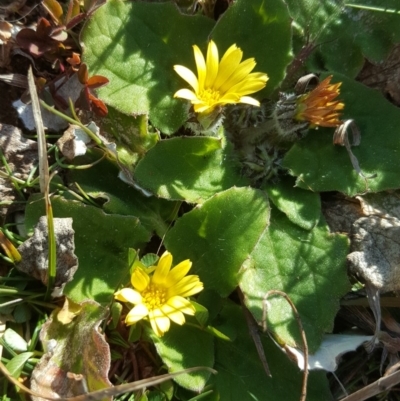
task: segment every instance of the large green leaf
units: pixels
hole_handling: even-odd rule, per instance
[[[165,244],[176,260],[183,260],[188,258],[194,263],[191,272],[199,275],[206,290],[214,290],[225,297],[237,286],[239,279],[239,269],[256,245],[261,235],[268,226],[269,222],[269,205],[266,196],[262,191],[250,188],[233,188],[217,194],[198,207],[177,220],[175,225],[166,235]]]
[[[284,214],[273,208],[269,228],[260,239],[243,268],[243,272],[240,282],[240,286],[245,296],[246,304],[259,322],[262,320],[263,307],[262,302],[265,295],[269,290],[280,290],[286,292],[297,307],[304,327],[311,353],[317,349],[324,333],[332,330],[334,317],[339,307],[339,300],[349,289],[349,285],[345,263],[348,250],[348,242],[346,236],[330,234],[329,230],[322,216],[318,225],[311,231],[302,229],[288,220]],[[302,348],[298,327],[287,302],[281,297],[271,297],[268,315],[269,327],[277,338],[279,343],[285,343]]]
[[[54,217],[72,217],[75,234],[75,251],[79,261],[79,266],[72,281],[65,286],[64,293],[76,302],[89,298],[101,303],[109,303],[117,286],[129,275],[128,255],[128,248],[141,248],[149,239],[148,231],[141,226],[137,216],[107,215],[99,208],[85,205],[80,202],[68,200],[58,197],[52,197],[52,203]],[[44,214],[44,203],[39,201],[41,196],[32,196],[26,208],[26,225],[28,230],[33,228],[40,216]]]
[[[296,24],[296,52],[302,46],[309,43],[318,44],[313,56],[307,66],[312,70],[330,70],[342,73],[354,78],[364,65],[364,58],[377,63],[384,60],[392,46],[400,40],[400,15],[389,11],[398,9],[398,0],[357,0],[346,2],[342,0],[338,1],[302,0],[287,0],[290,12]],[[346,3],[358,6],[346,6]]]
[[[108,104],[127,114],[149,114],[151,122],[165,133],[173,133],[187,118],[187,102],[173,98],[173,94],[182,87],[182,81],[173,70],[173,64],[194,65],[192,45],[206,42],[208,35],[214,24],[213,20],[198,16],[186,16],[181,14],[173,3],[127,2],[119,0],[110,0],[95,13],[83,30],[82,39],[84,46],[84,60],[88,65],[91,74],[100,74],[109,78],[110,83],[99,91],[99,97]]]
[[[292,60],[291,45],[291,20],[285,3],[280,0],[271,1],[259,0],[237,0],[225,13],[216,26],[211,35],[213,39],[217,44],[221,54],[234,43],[244,51],[244,58],[255,57],[257,65],[254,71],[268,73],[269,79],[266,89],[254,96],[261,98],[269,94],[277,87],[284,77],[286,66]]]
[[[312,229],[318,223],[321,213],[321,207],[320,194],[298,188],[296,188],[292,177],[282,177],[278,183],[266,185],[266,190],[270,199],[278,209],[285,213],[289,220],[305,229]]]
[[[344,119],[354,119],[361,133],[361,145],[351,148],[358,160],[362,171],[367,177],[376,174],[376,178],[369,178],[367,185],[363,178],[359,176],[352,166],[349,156],[344,148],[332,144],[333,129],[326,128],[318,130],[310,130],[308,136],[295,144],[286,155],[284,159],[284,167],[288,168],[293,176],[297,176],[296,185],[305,189],[310,189],[316,192],[336,190],[351,196],[368,190],[375,191],[381,191],[400,187],[400,136],[395,133],[400,125],[400,110],[384,99],[380,93],[343,76],[335,75],[334,82],[343,81],[340,97],[345,102]]]
[[[218,317],[216,327],[222,331],[228,331],[234,334],[231,341],[216,340],[216,360],[214,368],[218,371],[217,375],[211,377],[211,381],[214,385],[214,394],[210,397],[206,397],[205,400],[234,401],[296,401],[300,398],[302,378],[302,373],[276,346],[267,336],[260,335],[264,346],[265,353],[272,377],[267,376],[260,361],[253,341],[249,335],[249,330],[239,306],[228,303]],[[307,401],[326,401],[331,399],[325,372],[311,372],[309,377]]]
[[[168,368],[169,373],[180,371],[187,368],[198,366],[206,366],[212,368],[214,364],[214,341],[213,336],[205,331],[187,325],[179,326],[173,324],[170,330],[162,337],[157,337],[153,332],[152,336],[156,349],[163,362]],[[204,371],[200,371],[188,374],[182,374],[173,378],[177,383],[183,387],[196,392],[201,392],[210,376],[210,372]]]
[[[237,185],[246,185],[247,181],[239,175],[239,171],[233,159],[231,145],[222,143],[223,139],[208,137],[179,137],[161,141],[154,146],[137,165],[134,176],[140,186],[163,198],[178,200],[184,200],[188,202],[200,203],[216,193]]]

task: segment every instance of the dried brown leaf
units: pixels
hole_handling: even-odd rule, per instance
[[[78,304],[81,310],[77,311],[76,305],[68,303],[64,308],[63,314],[70,312],[70,318],[67,324],[59,320],[59,311],[53,312],[50,318],[43,327],[40,336],[46,353],[34,369],[31,380],[31,389],[35,392],[41,394],[43,398],[39,397],[32,397],[33,401],[41,401],[45,398],[62,397],[71,397],[84,394],[88,391],[94,391],[111,387],[108,377],[108,373],[110,365],[110,352],[109,347],[103,336],[99,331],[100,324],[107,315],[107,310],[92,300]],[[102,400],[110,400],[110,397],[103,397]]]

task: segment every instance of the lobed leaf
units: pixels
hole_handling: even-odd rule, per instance
[[[193,263],[191,273],[198,274],[206,290],[214,290],[225,298],[237,285],[240,279],[239,271],[242,265],[256,245],[269,223],[269,206],[267,198],[262,191],[250,188],[239,188],[235,187],[215,195],[193,210],[187,213],[177,220],[175,225],[168,233],[165,238],[165,245],[178,261],[189,258]]]
[[[111,81],[107,86],[99,90],[99,97],[109,105],[129,115],[148,114],[152,124],[166,134],[170,134],[177,130],[187,118],[188,103],[173,98],[173,94],[182,87],[182,82],[173,69],[174,64],[190,65],[194,64],[192,45],[206,42],[208,34],[214,24],[212,20],[199,16],[187,16],[180,14],[176,6],[171,3],[127,2],[119,0],[111,0],[96,11],[83,30],[82,39],[84,46],[83,58],[92,74],[104,75]]]
[[[232,148],[230,144],[224,144],[222,139],[207,137],[180,137],[161,141],[149,151],[137,165],[134,176],[140,186],[163,198],[177,200],[184,200],[188,202],[201,203],[211,196],[219,192],[230,188],[235,185],[246,185],[247,181],[240,176],[232,155]]]
[[[239,306],[227,302],[218,318],[217,328],[223,331],[232,333],[231,341],[225,341],[217,338],[215,341],[216,357],[214,368],[218,371],[217,375],[211,377],[211,383],[215,385],[213,395],[204,399],[208,401],[214,400],[227,401],[235,400],[248,401],[273,401],[277,400],[296,401],[300,398],[302,378],[302,373],[276,346],[266,335],[260,334],[266,358],[271,371],[272,377],[267,376],[260,361],[253,341],[249,334],[247,325]],[[331,399],[325,372],[310,372],[308,383],[307,401],[318,401]]]
[[[243,273],[239,284],[245,296],[246,304],[255,317],[257,321],[262,322],[263,306],[263,299],[268,290],[281,290],[289,296],[295,305],[300,315],[306,334],[310,352],[314,352],[318,347],[322,339],[323,334],[332,330],[334,318],[339,308],[339,300],[349,289],[345,260],[348,250],[348,241],[346,236],[331,234],[322,216],[316,228],[309,230],[305,230],[294,224],[281,212],[272,207],[270,227],[263,234],[242,269]],[[279,342],[302,348],[299,330],[291,309],[286,300],[280,297],[272,297],[268,300],[270,304],[268,311],[268,326]]]

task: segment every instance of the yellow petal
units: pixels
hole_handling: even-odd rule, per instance
[[[250,104],[251,105],[260,107],[260,102],[253,98],[248,96],[244,96],[240,98],[240,103]]]
[[[174,322],[182,326],[185,322],[185,318],[182,312],[173,307],[169,305],[166,304],[161,307],[161,309],[164,315]]]
[[[188,300],[180,296],[174,296],[169,299],[167,303],[169,306],[176,310],[178,310],[183,313],[189,315],[194,315],[195,313],[195,308],[192,303]]]
[[[206,88],[213,87],[213,85],[218,73],[219,59],[218,51],[217,47],[213,41],[211,40],[209,43],[207,52],[206,69],[206,73],[205,86]]]
[[[202,282],[200,282],[199,277],[195,275],[191,275],[183,278],[180,282],[173,286],[168,289],[168,299],[174,296],[178,295],[182,297],[187,297],[196,294],[201,291],[202,291],[204,287]]]
[[[195,92],[197,93],[199,89],[199,86],[197,78],[193,72],[189,69],[183,66],[179,65],[174,65],[174,70],[190,85],[191,85]]]
[[[197,95],[192,91],[188,89],[180,89],[182,90],[178,90],[174,95],[175,98],[182,98],[193,101],[197,100]]]
[[[145,317],[149,314],[149,312],[147,308],[144,304],[138,304],[128,313],[126,317],[125,322],[128,326],[134,324]]]
[[[206,75],[206,65],[203,54],[202,53],[198,47],[198,46],[194,45],[193,47],[195,59],[198,75],[198,87],[200,92],[204,87]]]
[[[160,258],[158,262],[157,267],[153,275],[152,279],[152,283],[156,284],[157,285],[165,285],[166,280],[167,276],[170,271],[173,259],[172,255],[167,250]]]
[[[169,287],[179,282],[189,271],[192,265],[192,262],[188,259],[181,262],[172,269],[169,273],[166,279],[166,286]]]
[[[229,78],[221,87],[220,89],[221,93],[230,92],[231,92],[231,88],[239,83],[241,83],[250,73],[254,68],[256,64],[254,58],[250,58],[245,60],[237,67],[235,71]]]
[[[160,309],[156,309],[154,310],[149,312],[149,319],[153,330],[156,334],[157,336],[162,337],[165,332],[169,330],[170,326],[170,320],[164,315]]]
[[[262,89],[266,86],[266,81],[258,80],[254,80],[248,79],[250,80],[245,80],[230,88],[229,92],[235,93],[239,95],[241,97],[248,94],[257,92],[258,91]]]
[[[240,101],[240,97],[238,94],[229,92],[228,93],[221,97],[218,103],[222,105],[226,104],[237,103]]]
[[[215,89],[219,89],[231,76],[235,71],[239,65],[243,55],[242,49],[237,48],[236,45],[232,45],[225,53],[221,61],[219,66],[218,75],[215,81],[214,86]]]
[[[142,296],[136,291],[130,288],[123,288],[115,293],[114,298],[122,302],[128,302],[135,305],[138,304],[142,302]]]
[[[131,276],[131,283],[134,288],[139,292],[141,292],[145,289],[146,289],[150,282],[150,278],[148,274],[141,268],[137,267],[133,272]]]

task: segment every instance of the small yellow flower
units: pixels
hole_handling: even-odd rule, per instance
[[[184,260],[172,269],[171,268],[173,259],[171,254],[166,250],[159,260],[157,265],[146,270],[138,266],[133,272],[131,276],[131,283],[133,288],[124,288],[116,292],[114,296],[117,300],[135,305],[127,315],[125,321],[126,325],[132,325],[144,318],[148,319],[156,335],[160,337],[170,329],[170,320],[180,325],[185,324],[185,319],[184,314],[190,315],[194,315],[195,309],[193,305],[187,298],[203,290],[203,284],[197,275],[192,275],[186,276],[192,265],[191,260]]]
[[[341,82],[334,84],[330,84],[332,76],[327,76],[315,89],[308,93],[301,96],[297,100],[297,106],[295,118],[297,120],[310,122],[311,126],[334,127],[340,126],[343,122],[339,120],[340,111],[344,109],[344,104],[338,100],[334,100],[340,93]]]
[[[246,95],[256,92],[264,88],[268,79],[267,74],[261,73],[250,73],[256,65],[254,58],[247,59],[241,62],[244,52],[234,44],[227,50],[220,61],[217,46],[213,41],[209,41],[206,60],[197,45],[193,46],[198,76],[196,77],[194,73],[186,67],[179,65],[174,66],[175,70],[194,90],[182,89],[176,92],[174,96],[185,99],[190,100],[194,107],[195,112],[205,114],[211,113],[216,107],[228,104],[243,103],[257,106],[261,105],[257,100]]]

